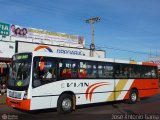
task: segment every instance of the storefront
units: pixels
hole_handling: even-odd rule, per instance
[[[15,52],[15,43],[7,41],[0,41],[0,94],[4,94],[6,91],[6,84],[8,80],[9,76],[9,72],[11,61],[12,56]]]
[[[11,59],[7,58],[0,58],[0,94],[2,94],[6,93],[6,84],[8,80],[9,76],[9,71],[10,67]]]

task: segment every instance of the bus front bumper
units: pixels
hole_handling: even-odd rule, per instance
[[[24,100],[16,100],[8,97],[6,98],[6,102],[9,106],[13,106],[12,107],[24,110],[30,110],[30,99]]]

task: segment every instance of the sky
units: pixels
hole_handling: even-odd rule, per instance
[[[96,49],[101,49],[106,51],[106,57],[111,58],[124,59],[128,60],[130,59],[138,61],[146,61],[150,56],[150,50],[151,52],[151,57],[160,56],[160,6],[160,0],[0,0],[0,21],[3,22],[22,26],[48,30],[55,32],[60,32],[75,35],[79,35],[84,36],[86,45],[84,47],[89,47],[92,38],[91,35],[91,24],[85,23],[85,20],[89,18],[98,16],[102,19],[99,22],[95,23],[95,41]]]

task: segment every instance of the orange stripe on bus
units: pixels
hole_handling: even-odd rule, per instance
[[[30,110],[30,99],[24,100],[18,100],[12,99],[7,97],[6,99],[6,103],[10,106],[20,109],[25,110]]]
[[[48,48],[48,46],[39,46],[33,51],[37,51],[43,48]]]
[[[159,88],[158,84],[158,80],[156,79],[135,79],[131,86],[130,86],[129,90],[132,90],[130,89],[134,88],[138,89],[139,97],[146,97],[158,94],[158,88]],[[128,91],[124,98],[125,99],[129,99],[129,97],[130,91]]]

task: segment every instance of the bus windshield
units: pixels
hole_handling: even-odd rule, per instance
[[[31,54],[18,54],[14,56],[13,57],[12,68],[11,68],[8,84],[8,88],[13,89],[19,90],[22,89],[27,89],[29,84],[30,79],[31,63]]]

